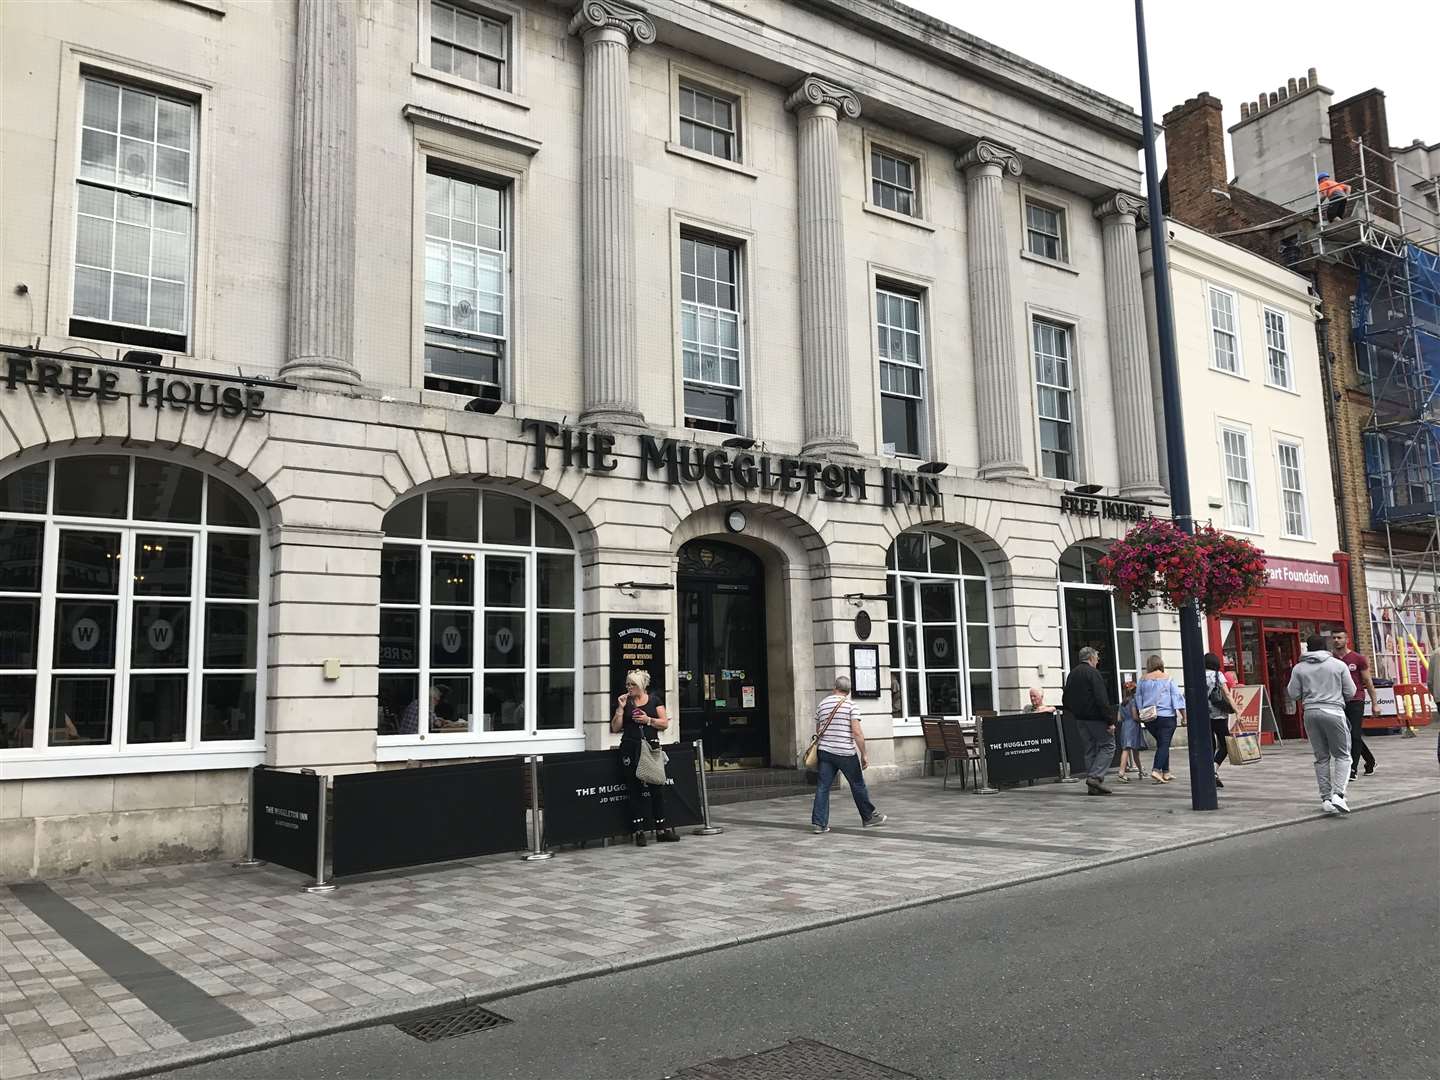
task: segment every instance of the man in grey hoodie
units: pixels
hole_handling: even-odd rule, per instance
[[[1351,766],[1349,729],[1344,704],[1355,695],[1355,684],[1346,665],[1325,649],[1326,641],[1322,635],[1312,634],[1306,641],[1307,651],[1295,665],[1287,687],[1287,698],[1304,705],[1304,724],[1313,750],[1322,811],[1326,814],[1350,813],[1345,794]]]

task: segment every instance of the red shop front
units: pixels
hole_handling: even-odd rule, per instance
[[[1293,667],[1303,653],[1305,638],[1316,632],[1326,635],[1342,629],[1354,636],[1349,603],[1349,566],[1346,554],[1336,553],[1331,562],[1315,562],[1267,557],[1268,584],[1249,605],[1208,616],[1209,649],[1221,657],[1239,685],[1263,685],[1285,739],[1304,736],[1299,716],[1286,698],[1285,691]]]

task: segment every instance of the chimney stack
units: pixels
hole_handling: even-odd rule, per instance
[[[1167,112],[1163,118],[1170,214],[1178,220],[1209,232],[1217,223],[1223,205],[1218,200],[1228,197],[1227,172],[1221,102],[1206,91]]]

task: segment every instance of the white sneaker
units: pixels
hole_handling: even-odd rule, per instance
[[[1349,813],[1350,809],[1344,797],[1338,794],[1332,793],[1329,801],[1335,808],[1344,813]]]
[[[1340,812],[1332,802],[1331,798],[1322,799],[1321,807],[1322,813],[1329,815],[1333,815]]]

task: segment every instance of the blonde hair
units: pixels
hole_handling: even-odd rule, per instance
[[[636,669],[626,673],[625,680],[626,684],[633,682],[643,692],[647,692],[649,688],[651,680],[649,672],[644,670]]]

